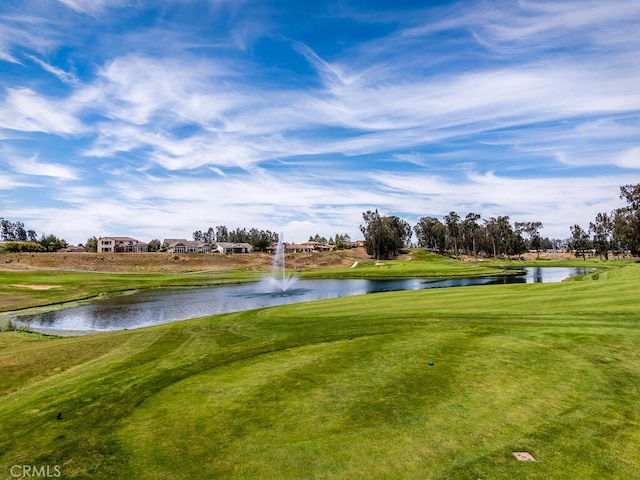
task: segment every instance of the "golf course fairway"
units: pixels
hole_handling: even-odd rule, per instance
[[[640,264],[630,264],[553,284],[493,285],[373,294],[188,320],[144,329],[62,338],[19,332],[0,332],[0,479],[13,478],[27,467],[61,478],[120,479],[640,479]],[[529,452],[537,461],[519,461],[512,452]]]

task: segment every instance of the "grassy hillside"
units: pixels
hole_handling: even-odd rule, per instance
[[[375,294],[191,320],[144,329],[71,338],[53,338],[15,332],[0,333],[0,478],[10,478],[11,465],[59,465],[64,478],[119,479],[327,478],[336,479],[621,479],[640,478],[640,410],[637,403],[640,381],[640,300],[640,265],[631,265],[559,284],[501,285]],[[538,462],[517,462],[511,451],[530,451]]]
[[[170,273],[208,271],[270,271],[274,256],[266,253],[254,252],[247,254],[175,254],[154,252],[152,253],[0,253],[0,268],[4,270],[62,270],[71,271],[140,273],[159,272]],[[339,268],[351,266],[354,261],[368,261],[368,257],[362,247],[348,250],[322,252],[287,254],[287,264],[294,269],[327,268]]]

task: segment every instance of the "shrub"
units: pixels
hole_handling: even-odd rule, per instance
[[[14,253],[23,252],[41,252],[46,251],[44,247],[38,243],[32,242],[7,242],[4,247],[4,251]]]

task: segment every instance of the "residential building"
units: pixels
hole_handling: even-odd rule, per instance
[[[85,248],[81,246],[68,246],[68,247],[57,250],[57,252],[64,253],[81,253],[86,252]]]
[[[332,245],[325,244],[313,241],[296,244],[295,243],[289,244],[285,244],[284,247],[285,253],[309,253],[317,251],[328,251],[333,249]],[[270,253],[275,254],[277,249],[277,243],[267,248],[267,252]]]
[[[218,242],[216,248],[217,251],[221,253],[252,253],[253,248],[250,244],[246,243],[222,242]]]
[[[286,245],[285,250],[286,253],[307,253],[319,251],[329,251],[333,249],[333,245],[325,244],[313,241],[309,241],[298,244],[294,244]]]
[[[209,244],[201,241],[191,241],[184,239],[164,239],[163,246],[168,253],[211,253],[211,248]]]
[[[113,253],[136,252],[148,252],[148,243],[142,242],[130,237],[100,237],[97,242],[97,253]]]

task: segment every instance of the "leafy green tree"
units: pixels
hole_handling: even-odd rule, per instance
[[[88,239],[87,240],[85,244],[85,250],[88,252],[97,252],[98,241],[96,237],[94,236],[93,236]]]
[[[547,237],[543,237],[540,242],[541,250],[545,251],[547,250],[551,250],[555,249],[553,240]]]
[[[622,255],[626,250],[630,250],[629,247],[633,234],[632,222],[630,213],[622,209],[618,209],[613,212],[612,225],[613,230],[612,235],[612,248],[615,255]]]
[[[487,235],[490,241],[493,252],[493,256],[496,257],[507,254],[511,254],[514,250],[512,246],[514,242],[514,232],[509,221],[509,216],[500,216],[496,217],[492,217],[488,220],[485,220],[485,227]]]
[[[0,240],[5,241],[10,241],[15,240],[13,237],[13,223],[5,219],[0,217]]]
[[[336,234],[335,237],[333,244],[335,249],[338,250],[346,248],[351,241],[350,236],[346,233],[342,235],[340,234]]]
[[[269,230],[259,230],[255,228],[252,228],[249,233],[249,242],[252,246],[254,250],[259,251],[266,251],[268,247],[277,241],[277,235]]]
[[[422,217],[414,227],[414,230],[419,246],[426,249],[440,253],[444,253],[445,247],[446,229],[440,220],[434,217],[426,216],[428,217]]]
[[[45,235],[44,232],[38,242],[47,252],[54,252],[59,250],[68,246],[67,242],[63,239],[59,239],[59,238],[52,234]]]
[[[454,254],[457,258],[458,254],[458,242],[460,234],[460,216],[456,212],[452,211],[444,217],[449,244],[453,246]]]
[[[576,224],[570,227],[571,233],[569,244],[569,248],[575,251],[575,257],[583,256],[583,260],[586,260],[586,253],[590,250],[591,246],[590,238],[588,232],[583,229],[580,225]]]
[[[24,225],[22,222],[16,222],[14,228],[15,236],[17,240],[26,242],[28,239],[27,231],[25,230]]]
[[[250,237],[249,239],[249,234],[245,228],[241,229],[239,228],[235,228],[237,229],[229,232],[229,241],[235,243],[249,243]]]
[[[401,250],[410,244],[413,232],[410,224],[406,221],[396,216],[387,217],[395,242],[394,246],[395,248],[392,252],[393,256],[399,255]]]
[[[26,242],[28,239],[28,235],[22,222],[12,222],[3,218],[0,218],[0,239],[4,241],[11,241]]]
[[[148,252],[157,252],[161,249],[162,245],[159,239],[152,239],[148,244]]]
[[[481,216],[480,214],[469,212],[461,223],[461,227],[463,246],[467,253],[473,253],[475,259],[477,256],[477,238],[480,226],[477,222]]]
[[[598,213],[594,222],[590,222],[589,231],[593,236],[593,247],[601,259],[604,254],[605,259],[608,260],[608,255],[612,245],[612,241],[614,225],[612,218],[606,213]]]
[[[542,239],[539,230],[544,227],[541,222],[515,222],[515,231],[518,235],[522,232],[526,233],[529,237],[529,248],[536,250],[537,256],[539,258],[540,251],[542,244]]]
[[[518,232],[512,231],[508,241],[507,254],[510,255],[521,255],[527,251],[527,245],[523,237]]]
[[[319,236],[321,235],[317,234],[314,236],[310,236],[308,241],[311,242],[316,242],[322,244],[327,244],[331,243],[323,236]]]
[[[630,210],[634,212],[640,212],[640,184],[633,185],[629,184],[620,187],[620,198],[626,201]]]
[[[618,223],[624,219],[625,227],[620,229],[623,233],[621,240],[623,241],[623,248],[630,251],[634,255],[640,254],[640,184],[634,185],[625,185],[620,187],[620,198],[627,202],[628,205],[615,211],[619,214]]]
[[[206,232],[203,232],[203,237],[202,241],[205,243],[210,245],[215,243],[216,239],[216,233],[213,227],[209,227]]]
[[[216,242],[229,242],[230,240],[229,236],[229,232],[226,226],[222,225],[220,226],[216,226]]]
[[[386,216],[380,215],[376,209],[375,211],[363,212],[363,218],[366,224],[359,227],[365,238],[365,246],[367,253],[377,260],[395,257],[411,238],[412,231],[410,225],[405,221],[395,216]]]

